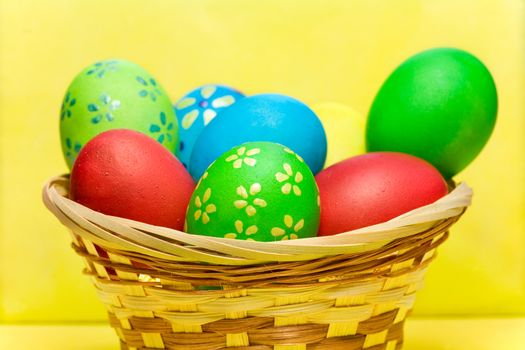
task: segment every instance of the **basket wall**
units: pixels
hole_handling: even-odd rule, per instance
[[[86,273],[91,276],[99,298],[106,306],[111,326],[115,328],[124,349],[178,349],[199,350],[212,349],[281,350],[316,349],[373,349],[400,349],[403,341],[403,323],[415,300],[415,292],[422,287],[426,266],[434,256],[436,246],[446,238],[445,231],[434,235],[419,247],[397,251],[389,257],[392,263],[371,265],[367,267],[350,264],[343,265],[354,268],[353,278],[337,276],[309,279],[300,278],[296,283],[289,273],[287,283],[273,287],[257,280],[260,285],[227,282],[211,277],[208,282],[195,278],[177,278],[175,272],[171,277],[168,270],[153,270],[144,257],[133,260],[128,256],[106,250],[79,236],[74,236],[74,248],[86,260]],[[214,290],[211,285],[220,285],[221,290]],[[211,274],[218,273],[212,269],[206,271]],[[277,278],[268,276],[268,280]]]

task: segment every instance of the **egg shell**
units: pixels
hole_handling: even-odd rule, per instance
[[[123,60],[107,60],[98,62],[86,68],[75,77],[68,88],[63,101],[60,116],[60,132],[62,149],[67,164],[70,169],[82,147],[93,137],[107,130],[123,128],[139,131],[155,139],[174,154],[178,143],[178,126],[171,102],[168,96],[157,80],[141,67],[131,62]]]
[[[283,145],[267,142],[250,142],[235,147],[220,156],[207,170],[199,182],[191,198],[186,216],[188,232],[203,235],[247,240],[266,241],[284,240],[317,236],[320,212],[318,190],[312,173],[301,157]]]
[[[199,179],[210,164],[222,154],[237,145],[252,141],[268,141],[285,145],[301,156],[314,174],[322,170],[326,157],[326,150],[327,144],[325,132],[320,121],[313,111],[303,103],[291,97],[277,94],[260,94],[243,98],[223,112],[207,126],[196,140],[190,162],[190,173],[194,179]]]
[[[244,97],[242,93],[228,86],[212,84],[208,84],[195,89],[189,92],[174,105],[174,109],[179,125],[179,144],[176,151],[176,155],[187,169],[195,141],[205,127],[220,113],[240,99]]]
[[[321,203],[321,219],[319,235],[323,236],[336,234],[384,222],[416,208],[432,203],[447,194],[447,185],[439,171],[426,161],[410,155],[392,152],[375,152],[353,157],[329,167],[318,174],[316,178],[320,193]]]
[[[71,174],[70,195],[73,200],[96,211],[109,215],[121,217],[159,226],[182,230],[187,204],[195,186],[192,178],[175,156],[159,143],[146,135],[132,130],[118,129],[101,133],[86,144],[79,154]]]
[[[489,138],[495,125],[497,110],[497,93],[494,81],[490,73],[481,61],[469,53],[461,50],[448,48],[439,48],[422,52],[410,58],[398,67],[383,84],[374,100],[369,113],[367,128],[367,151],[393,151],[411,154],[427,160],[440,170],[446,178],[450,178],[466,167],[480,152]]]
[[[361,114],[352,108],[343,104],[332,102],[324,102],[313,105],[312,109],[322,122],[327,138],[327,155],[325,165],[327,167],[350,157],[365,153],[365,134],[366,118]]]

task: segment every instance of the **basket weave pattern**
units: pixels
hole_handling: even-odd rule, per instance
[[[340,235],[283,242],[251,242],[193,235],[100,214],[67,199],[68,178],[56,177],[44,187],[44,203],[72,233],[72,247],[86,262],[85,273],[91,276],[99,298],[106,306],[111,324],[119,336],[122,349],[255,350],[355,349],[384,350],[400,349],[403,342],[403,321],[414,305],[415,292],[421,288],[426,268],[435,256],[436,249],[448,236],[448,228],[456,222],[470,203],[471,190],[463,184],[434,204],[408,213],[386,223]]]

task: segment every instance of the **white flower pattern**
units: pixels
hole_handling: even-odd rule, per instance
[[[186,113],[182,118],[181,125],[183,129],[188,129],[192,126],[199,116],[199,108],[203,109],[202,116],[203,114],[203,122],[205,126],[207,125],[216,117],[217,113],[214,109],[218,109],[227,107],[235,103],[235,98],[231,95],[226,95],[212,99],[213,96],[217,90],[217,87],[212,85],[206,85],[200,89],[200,94],[199,101],[194,97],[186,97],[176,104],[176,110],[183,110],[196,104],[195,108]],[[213,108],[207,108],[211,106]]]

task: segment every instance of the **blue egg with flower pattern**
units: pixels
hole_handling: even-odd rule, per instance
[[[222,85],[210,84],[199,87],[193,90],[180,99],[174,106],[174,110],[180,127],[179,132],[179,143],[176,151],[176,155],[186,168],[189,168],[191,154],[195,141],[205,127],[222,111],[226,109],[245,96],[244,94],[230,87]]]
[[[327,155],[327,139],[322,123],[314,112],[302,102],[292,97],[279,94],[260,94],[243,98],[235,104],[224,111],[203,130],[195,142],[192,152],[189,169],[190,173],[195,180],[199,179],[211,163],[222,154],[235,146],[247,142],[266,141],[282,144],[301,156],[314,174],[322,170]]]
[[[107,60],[94,63],[83,70],[73,79],[66,92],[60,112],[60,131],[62,148],[67,165],[71,169],[76,158],[82,147],[94,137],[103,132],[112,129],[131,129],[145,134],[155,139],[174,154],[178,144],[178,124],[172,107],[172,103],[165,91],[154,77],[141,67],[131,62],[123,60]]]

